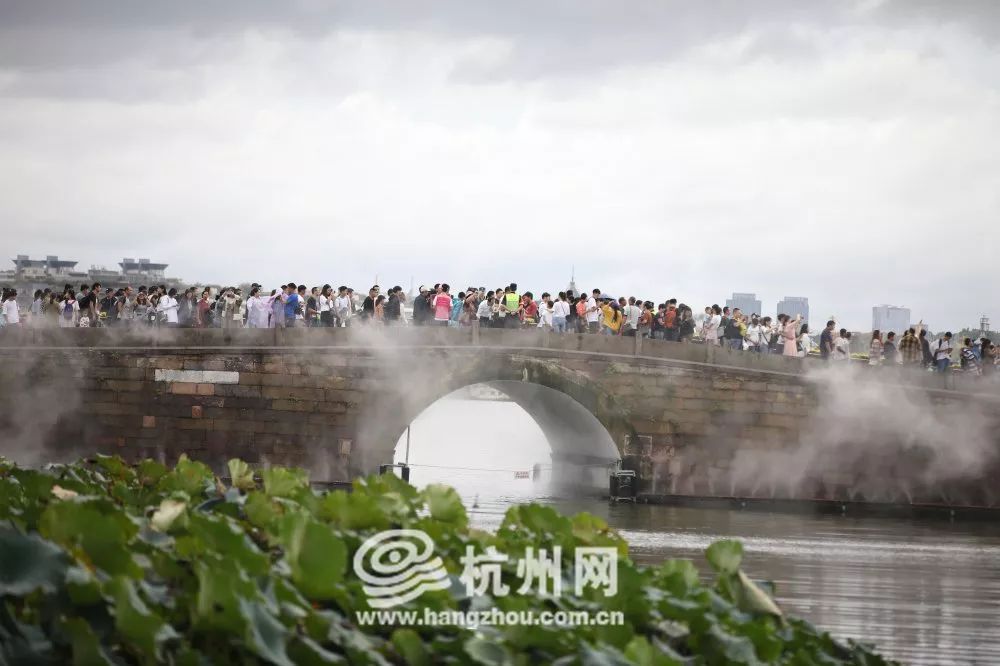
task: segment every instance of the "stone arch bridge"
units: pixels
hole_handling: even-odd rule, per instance
[[[308,466],[318,481],[341,481],[376,470],[379,463],[390,462],[399,435],[429,404],[458,389],[480,382],[497,386],[537,421],[557,458],[580,461],[605,460],[609,449],[618,451],[625,467],[637,470],[643,494],[908,502],[995,506],[999,503],[996,416],[1000,392],[992,385],[894,368],[826,368],[821,362],[731,351],[702,345],[585,335],[553,335],[543,331],[407,328],[187,330],[73,329],[6,331],[0,337],[1,454],[30,463],[102,452],[171,460],[183,453],[221,469],[235,455],[251,462]],[[957,448],[950,434],[960,427],[964,444]]]

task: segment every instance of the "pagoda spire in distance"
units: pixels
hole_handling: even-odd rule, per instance
[[[575,279],[575,264],[571,270],[571,278],[567,290],[572,292],[575,294],[579,293],[576,286]]]

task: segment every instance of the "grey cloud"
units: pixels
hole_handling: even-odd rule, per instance
[[[9,0],[0,7],[0,62],[8,67],[36,68],[98,65],[146,53],[183,65],[185,51],[172,51],[165,34],[186,37],[187,44],[250,30],[289,30],[304,38],[318,38],[338,30],[417,30],[454,38],[497,37],[515,44],[515,59],[501,70],[483,73],[489,77],[535,78],[545,74],[567,74],[609,66],[666,59],[696,44],[739,34],[756,25],[806,24],[829,25],[857,19],[849,5],[778,0],[750,3],[735,0],[713,3],[710,9],[683,1],[642,0],[625,4],[596,0],[541,2],[526,0],[498,3],[485,0],[447,0],[430,4],[376,0],[349,2],[272,2],[268,0],[235,0],[205,3],[177,2],[136,3],[123,0],[55,1]]]
[[[8,0],[0,4],[0,175],[5,242],[14,252],[67,254],[86,263],[139,254],[171,262],[171,274],[196,280],[286,282],[292,269],[303,282],[391,283],[475,280],[490,287],[513,280],[547,289],[564,284],[575,262],[579,286],[658,299],[676,296],[697,305],[724,299],[733,290],[757,291],[769,308],[784,294],[806,294],[817,312],[867,326],[873,301],[906,302],[936,327],[961,323],[984,308],[982,290],[954,288],[954,275],[985,282],[996,231],[986,223],[997,205],[998,160],[987,139],[998,132],[997,54],[958,23],[991,22],[988,6],[979,15],[892,2],[824,3],[787,0],[693,4],[689,2],[346,2],[89,2]],[[524,253],[495,252],[482,240],[494,229],[526,240]],[[616,246],[635,243],[619,262],[591,240],[597,235]],[[961,221],[977,242],[965,243],[954,222]],[[749,258],[760,260],[760,271],[746,270]],[[940,244],[930,229],[948,229]]]
[[[983,38],[992,42],[1000,41],[1000,3],[993,0],[952,0],[945,2],[938,0],[884,0],[871,11],[872,20],[905,27],[911,27],[915,25],[958,25],[977,34]]]
[[[698,5],[682,0],[640,0],[623,4],[601,0],[493,2],[489,0],[445,0],[429,3],[372,0],[351,2],[243,0],[212,2],[131,2],[127,0],[50,0],[9,0],[0,5],[0,68],[34,76],[48,69],[72,71],[111,66],[124,61],[141,63],[147,69],[148,81],[121,80],[121,87],[110,90],[100,81],[89,87],[59,84],[59,77],[18,83],[0,94],[78,97],[82,95],[128,101],[151,87],[185,85],[173,72],[217,59],[219,50],[231,48],[239,35],[249,30],[266,34],[290,33],[303,40],[319,39],[340,31],[416,31],[456,40],[495,38],[511,45],[508,54],[494,61],[460,61],[451,78],[457,83],[487,83],[581,77],[609,68],[670,61],[694,47],[739,36],[749,37],[743,58],[802,59],[816,56],[816,47],[798,27],[831,30],[839,27],[879,25],[904,27],[916,24],[936,25],[943,21],[963,22],[986,33],[998,30],[1000,3],[968,1],[946,3],[889,0],[865,10],[872,2],[806,3],[796,0],[771,0],[749,3],[737,0]],[[197,86],[187,89],[188,94],[196,94]]]

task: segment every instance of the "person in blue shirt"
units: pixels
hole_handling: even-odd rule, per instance
[[[463,292],[452,298],[452,304],[450,316],[450,321],[453,322],[452,326],[458,325],[459,320],[463,307],[465,295]]]
[[[297,309],[299,304],[300,298],[296,291],[296,287],[295,283],[290,283],[284,288],[287,295],[284,304],[285,326],[290,327],[295,326]]]

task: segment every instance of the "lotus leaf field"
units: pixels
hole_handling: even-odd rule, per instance
[[[470,528],[464,507],[454,489],[432,485],[421,491],[390,475],[355,481],[352,492],[314,490],[304,470],[274,467],[254,470],[240,460],[229,461],[229,479],[223,483],[206,465],[182,457],[172,469],[150,460],[131,465],[114,456],[25,470],[0,458],[0,664],[182,664],[595,664],[888,664],[866,645],[835,639],[804,621],[784,615],[761,585],[751,582],[740,570],[740,543],[721,540],[705,553],[717,577],[712,585],[703,584],[692,561],[674,559],[654,568],[632,563],[625,542],[601,520],[584,513],[568,519],[547,506],[528,504],[511,508],[495,534]],[[403,606],[410,609],[463,609],[620,611],[625,623],[605,626],[363,626],[356,613],[370,609],[369,600],[351,564],[353,555],[367,537],[392,527],[424,530],[453,582],[458,580],[467,546],[510,553],[559,545],[567,555],[582,546],[617,548],[617,594],[607,596],[589,588],[576,596],[570,583],[560,595],[467,596],[463,585],[428,591]],[[516,580],[513,562],[502,565],[503,578]],[[573,573],[571,557],[560,571],[568,582]]]

